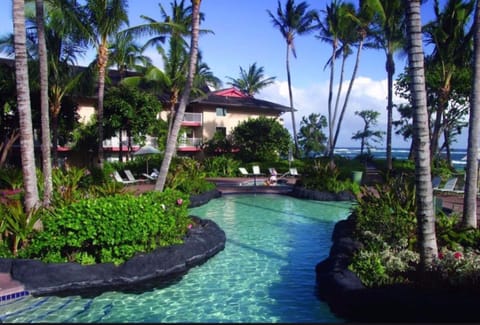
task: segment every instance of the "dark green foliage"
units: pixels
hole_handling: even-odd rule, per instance
[[[323,129],[327,127],[327,120],[325,116],[316,113],[312,113],[307,117],[303,116],[300,124],[300,128],[298,136],[298,140],[304,155],[308,157],[312,153],[319,153],[325,151],[325,143],[327,139],[326,135],[324,134]]]
[[[188,196],[178,191],[168,189],[163,192],[150,192],[137,197],[130,194],[117,195],[93,199],[84,199],[66,206],[61,206],[43,215],[44,230],[36,235],[31,241],[30,246],[22,253],[22,257],[29,258],[37,258],[47,262],[76,262],[97,263],[112,262],[116,264],[120,264],[139,252],[149,252],[160,246],[166,246],[181,243],[191,221],[188,215]]]
[[[342,175],[340,169],[335,166],[330,164],[325,159],[323,165],[321,160],[314,160],[309,164],[304,166],[301,179],[298,183],[298,185],[303,186],[308,189],[337,193],[348,190],[356,194],[360,192],[360,188],[358,184],[352,182],[350,175],[347,178],[345,174]]]
[[[203,161],[203,167],[204,165],[206,175],[210,177],[233,177],[237,175],[238,169],[240,167],[240,163],[237,161],[224,155],[220,156],[207,158]]]
[[[250,118],[246,121],[239,124],[235,128],[232,133],[233,143],[239,149],[238,158],[244,162],[261,161],[271,161],[278,160],[279,156],[288,154],[288,149],[291,143],[291,137],[287,129],[281,125],[278,121],[272,118],[261,117],[254,119]]]
[[[167,175],[166,186],[169,188],[178,190],[191,195],[199,194],[211,190],[215,189],[215,184],[212,183],[205,180],[206,174],[204,171],[204,167],[196,160],[189,158],[177,158],[172,161],[169,174]]]
[[[462,250],[462,247],[468,247],[476,250],[480,250],[480,229],[464,228],[461,223],[461,219],[457,214],[447,215],[442,212],[437,214],[436,219],[436,234],[438,243],[440,247],[444,247],[453,251]]]
[[[381,185],[377,184],[374,190],[363,188],[362,194],[358,200],[358,204],[355,208],[354,213],[356,217],[356,236],[362,242],[364,231],[367,231],[376,234],[382,238],[382,240],[392,245],[396,245],[406,238],[409,248],[413,248],[416,238],[416,207],[414,182],[405,175],[402,176],[391,178],[385,184]],[[365,242],[367,246],[371,243]]]
[[[108,89],[105,95],[105,122],[105,137],[109,137],[119,131],[125,130],[137,143],[145,140],[145,135],[150,133],[157,122],[156,116],[161,109],[161,105],[157,98],[151,94],[132,87],[120,85],[116,87],[112,87]]]

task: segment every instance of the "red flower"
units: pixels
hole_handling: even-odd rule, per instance
[[[444,258],[444,254],[441,252],[439,252],[438,257],[439,259],[443,259]]]
[[[178,198],[177,200],[177,204],[180,205],[182,205],[183,201],[181,198]]]
[[[454,254],[454,258],[457,259],[461,259],[463,257],[461,252],[455,252]]]

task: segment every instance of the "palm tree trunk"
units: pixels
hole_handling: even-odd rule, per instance
[[[97,112],[98,134],[98,159],[97,163],[99,168],[103,168],[104,157],[103,142],[103,137],[104,133],[103,126],[104,104],[105,78],[106,71],[108,58],[108,49],[105,41],[99,45],[98,54],[98,67],[99,71],[98,86],[98,103]]]
[[[43,183],[44,183],[43,204],[45,206],[50,206],[53,191],[52,176],[51,153],[50,123],[49,116],[48,89],[48,71],[47,52],[45,36],[44,19],[44,5],[43,0],[36,0],[36,20],[38,32],[39,63],[40,67],[40,87],[41,111],[42,145],[41,143],[42,157]]]
[[[420,6],[421,0],[405,0],[407,20],[407,30],[409,37],[409,67],[414,110],[413,117],[413,137],[416,144],[415,159],[415,172],[416,196],[417,210],[418,244],[420,252],[420,271],[424,271],[430,268],[434,259],[438,254],[435,229],[435,216],[433,206],[433,192],[431,179],[430,160],[430,149],[428,115],[425,83],[424,62],[424,57],[422,39],[422,30],[420,10]]]
[[[297,134],[296,129],[296,125],[294,109],[291,82],[291,78],[289,61],[289,57],[290,47],[287,42],[286,63],[287,76],[289,95],[290,106],[291,110],[292,126],[294,141],[295,148],[294,155],[297,159],[299,156],[299,150]]]
[[[200,26],[200,10],[201,0],[192,0],[192,30],[190,50],[189,69],[186,83],[174,121],[171,134],[168,139],[164,157],[160,168],[160,172],[154,189],[157,191],[163,191],[165,185],[168,172],[172,158],[177,148],[178,134],[183,120],[186,107],[188,103],[195,73],[197,64],[198,54],[199,24]]]
[[[363,38],[360,42],[357,52],[356,61],[352,75],[347,92],[345,96],[344,102],[340,116],[337,124],[336,127],[335,137],[334,138],[332,151],[335,148],[338,138],[341,127],[341,124],[343,120],[344,114],[346,110],[349,98],[356,76],[357,73],[360,60],[360,54],[361,54],[364,41],[364,39]]]
[[[17,97],[17,103],[19,115],[20,133],[20,144],[23,179],[25,198],[24,197],[25,208],[27,213],[39,205],[39,197],[37,185],[37,181],[34,150],[34,142],[31,111],[30,104],[30,98],[26,43],[25,15],[24,14],[24,0],[13,0],[13,7],[14,38],[15,58],[16,83]]]
[[[477,228],[477,203],[478,181],[478,151],[479,141],[478,136],[480,129],[480,24],[480,2],[477,0],[476,5],[474,23],[475,28],[474,33],[473,83],[471,104],[469,120],[467,156],[466,173],[466,177],[463,212],[463,226],[468,227]]]
[[[393,59],[393,55],[390,51],[387,54],[386,66],[388,83],[387,108],[387,123],[386,146],[386,153],[387,171],[391,171],[393,167],[392,162],[392,132],[393,116],[392,118],[393,112],[393,77],[395,70],[395,64]]]
[[[330,81],[329,85],[328,108],[328,126],[329,130],[328,145],[328,154],[331,160],[333,160],[333,126],[333,122],[334,120],[332,114],[332,107],[333,91],[335,64],[335,56],[337,43],[335,39],[332,46],[332,55],[330,65]]]

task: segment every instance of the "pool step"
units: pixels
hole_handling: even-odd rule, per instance
[[[12,279],[10,273],[0,273],[0,304],[6,303],[11,301],[29,295],[29,292],[25,290],[24,286],[18,281]]]

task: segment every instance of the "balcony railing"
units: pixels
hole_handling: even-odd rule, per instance
[[[202,125],[202,113],[190,113],[186,112],[185,114],[184,112],[184,118],[182,124],[185,125],[192,125],[197,126]]]
[[[202,139],[200,138],[182,138],[178,140],[178,146],[179,148],[190,147],[200,147],[200,146],[202,143]]]

